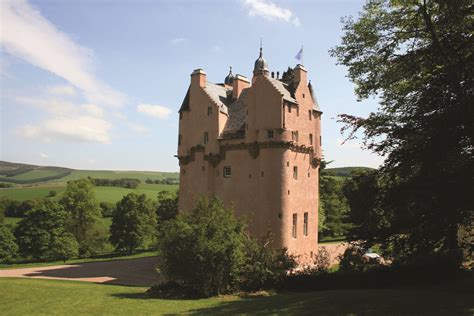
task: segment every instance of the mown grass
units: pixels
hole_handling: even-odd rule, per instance
[[[107,253],[88,258],[78,258],[69,260],[65,263],[62,261],[35,262],[30,262],[26,261],[22,262],[6,263],[0,263],[0,269],[12,269],[25,268],[40,267],[60,265],[69,264],[74,264],[90,262],[97,262],[117,260],[126,260],[156,256],[157,255],[156,251],[145,251],[133,254]]]
[[[156,199],[158,191],[176,191],[179,185],[149,184],[141,183],[137,189],[130,189],[118,187],[94,187],[94,191],[98,202],[109,202],[114,203],[120,200],[124,196],[132,192],[139,194],[145,194],[148,198]],[[0,197],[6,197],[15,200],[22,201],[31,199],[44,198],[48,196],[49,192],[53,190],[57,192],[57,195],[51,199],[59,199],[61,194],[65,189],[65,184],[62,186],[51,186],[47,185],[43,186],[23,187],[0,189]]]
[[[166,172],[142,171],[123,171],[83,170],[73,170],[69,175],[61,179],[61,181],[68,182],[66,181],[89,177],[96,178],[116,179],[125,178],[131,178],[138,179],[144,181],[148,178],[153,180],[169,178],[178,178],[180,173]]]
[[[62,170],[57,170],[39,169],[35,169],[18,175],[10,178],[12,179],[27,180],[41,178],[53,176],[57,175],[63,172]]]
[[[80,314],[99,315],[148,315],[181,314],[204,315],[321,315],[471,315],[474,311],[474,298],[472,293],[441,290],[422,289],[414,290],[395,289],[389,290],[347,290],[298,293],[284,293],[269,295],[240,297],[236,296],[227,296],[204,299],[180,300],[150,298],[145,292],[147,288],[104,285],[73,281],[3,278],[0,282],[2,293],[0,297],[0,315],[36,315],[40,314],[57,315],[76,315]]]

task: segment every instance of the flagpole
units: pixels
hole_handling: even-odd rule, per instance
[[[301,58],[301,62],[303,66],[304,64],[304,46],[303,44],[301,50],[302,51]]]

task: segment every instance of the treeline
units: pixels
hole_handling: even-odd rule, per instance
[[[158,193],[158,200],[152,200],[143,195],[131,193],[115,204],[107,203],[98,203],[94,195],[91,179],[81,179],[68,182],[66,189],[58,201],[46,199],[40,199],[32,201],[18,202],[7,200],[0,200],[0,262],[8,262],[19,258],[32,260],[66,260],[76,257],[85,257],[109,252],[113,249],[120,251],[132,252],[141,249],[151,249],[156,248],[157,233],[156,229],[160,221],[169,220],[177,216],[177,194],[163,191]],[[16,226],[3,225],[4,216],[23,216]],[[100,215],[107,215],[112,216],[112,226],[108,229],[103,226]]]
[[[157,179],[153,180],[149,178],[148,177],[145,181],[145,183],[150,184],[159,184],[172,185],[179,184],[179,178],[175,178]]]
[[[93,178],[89,177],[90,180],[94,186],[104,186],[121,187],[125,188],[136,189],[139,185],[141,182],[139,179],[129,178],[112,179],[102,178]]]

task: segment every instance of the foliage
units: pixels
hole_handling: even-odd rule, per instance
[[[339,268],[341,272],[361,272],[366,271],[375,266],[369,264],[363,257],[364,253],[363,248],[357,246],[351,245],[353,246],[348,247],[340,257]]]
[[[61,259],[64,263],[67,260],[78,256],[79,252],[79,247],[77,241],[73,235],[69,233],[65,233],[57,238],[55,238],[53,242],[51,256],[56,259]]]
[[[2,204],[3,200],[2,198],[0,201],[0,224],[3,224],[4,222],[5,214],[5,210],[3,202]]]
[[[30,256],[35,259],[45,259],[54,258],[55,252],[56,240],[67,234],[67,225],[66,227],[67,214],[62,206],[55,202],[46,199],[38,201],[33,209],[27,212],[25,217],[18,223],[15,229],[15,234],[19,248],[21,254],[26,257]]]
[[[101,216],[105,218],[108,217],[112,217],[115,209],[115,205],[113,203],[107,202],[100,202],[99,204],[101,211]]]
[[[244,254],[243,223],[235,219],[231,210],[225,208],[217,198],[202,198],[194,209],[185,213],[180,213],[175,220],[168,221],[163,223],[163,229],[159,229],[159,254],[161,258],[159,269],[169,277],[192,291],[202,295],[209,296],[230,291],[235,285]]]
[[[55,197],[57,195],[57,191],[54,190],[50,190],[48,194],[48,197]]]
[[[296,257],[289,255],[285,249],[279,249],[275,248],[272,236],[269,232],[266,236],[260,240],[249,237],[244,238],[244,260],[242,265],[239,269],[239,289],[247,291],[255,291],[265,289],[273,289],[281,287],[289,271],[293,270],[297,266]]]
[[[153,180],[149,178],[148,177],[145,181],[145,183],[150,184],[163,184],[168,185],[179,184],[179,178],[173,178],[157,179]]]
[[[157,217],[159,222],[163,221],[167,221],[176,218],[178,211],[178,196],[177,192],[164,191],[160,191],[158,194],[158,206],[156,211]]]
[[[112,223],[110,230],[111,233],[110,238],[111,243],[115,246],[117,250],[123,250],[132,252],[140,248],[146,248],[153,244],[157,222],[155,210],[150,200],[144,195],[138,195],[134,193],[130,193],[117,203],[115,211],[113,212]]]
[[[10,217],[24,217],[26,213],[27,212],[33,208],[35,204],[35,201],[31,200],[26,200],[22,202],[17,201],[6,198],[2,198],[1,200],[0,198],[0,208],[3,209],[5,216]]]
[[[81,180],[69,181],[61,199],[60,202],[68,214],[68,219],[72,232],[77,240],[79,245],[79,254],[82,256],[95,252],[90,245],[94,244],[97,240],[101,240],[97,230],[97,222],[100,217],[100,209],[94,195],[91,182],[86,179],[79,179]]]
[[[3,262],[9,261],[11,259],[15,257],[18,251],[18,247],[15,241],[15,237],[11,231],[7,226],[0,224],[0,263]]]
[[[94,186],[104,186],[121,187],[125,188],[136,189],[139,185],[141,180],[137,179],[125,178],[116,179],[100,178],[92,178],[90,177],[88,178]]]
[[[407,260],[443,252],[457,257],[460,263],[458,231],[463,221],[473,209],[474,197],[471,191],[474,186],[474,118],[473,95],[474,43],[471,38],[474,25],[472,17],[472,1],[464,0],[385,1],[368,1],[356,22],[351,17],[344,20],[344,33],[341,44],[331,51],[341,64],[348,68],[348,76],[356,85],[356,94],[361,100],[373,96],[378,98],[381,107],[366,118],[362,118],[349,115],[341,115],[340,120],[346,124],[345,129],[350,131],[349,138],[353,138],[359,131],[363,133],[364,144],[374,152],[387,156],[380,173],[383,183],[383,208],[390,222],[381,232],[380,238],[391,244],[390,250],[396,260]]]
[[[326,272],[328,272],[330,267],[330,255],[328,250],[323,246],[324,247],[319,247],[317,252],[316,252],[313,264],[312,270],[317,273]]]
[[[320,176],[320,207],[324,213],[324,224],[322,234],[325,236],[331,236],[333,237],[346,235],[347,231],[351,226],[347,221],[347,214],[349,209],[347,203],[347,201],[342,192],[343,181],[341,179],[329,176]]]
[[[11,188],[15,186],[11,183],[0,182],[0,188]]]

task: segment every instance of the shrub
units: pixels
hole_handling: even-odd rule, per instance
[[[235,288],[240,268],[244,259],[243,223],[235,219],[232,210],[226,209],[217,198],[202,198],[194,209],[186,213],[179,214],[175,220],[168,221],[163,223],[163,229],[159,229],[159,248],[161,260],[158,268],[170,278],[191,291],[201,295],[208,296],[228,292]]]
[[[316,253],[314,261],[313,271],[317,273],[326,272],[330,271],[329,270],[331,261],[330,260],[330,256],[329,251],[325,248],[327,247],[320,247]]]
[[[100,205],[101,213],[101,214],[103,218],[112,217],[115,209],[115,205],[113,203],[105,202],[100,202],[99,207]]]
[[[57,195],[57,191],[53,190],[49,191],[47,198],[48,197],[55,197]]]
[[[274,289],[280,287],[287,275],[289,271],[293,270],[297,265],[295,256],[289,255],[285,249],[279,249],[274,247],[272,235],[269,233],[263,238],[259,240],[249,237],[245,237],[244,260],[242,265],[239,269],[239,288],[246,291],[253,291],[265,289]]]
[[[0,225],[0,263],[3,262],[8,261],[16,256],[16,255],[18,251],[18,247],[15,241],[15,237],[14,236],[9,228],[3,225]]]

